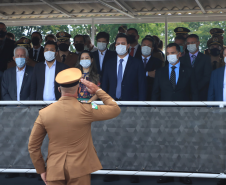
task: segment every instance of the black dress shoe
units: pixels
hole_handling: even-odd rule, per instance
[[[11,178],[18,177],[20,175],[17,173],[9,173],[5,175],[5,178]]]
[[[157,183],[163,183],[174,182],[174,177],[160,177],[157,181]]]
[[[120,175],[105,175],[103,181],[105,182],[109,182],[118,181],[120,179],[119,176]]]
[[[130,178],[130,182],[133,183],[139,183],[140,182],[139,177],[140,176],[131,176]]]
[[[192,180],[188,177],[181,177],[180,179],[180,183],[181,182],[185,184],[192,184]]]
[[[218,185],[226,185],[226,179],[220,179],[217,184]]]
[[[35,178],[35,174],[31,173],[27,173],[24,175],[28,178]]]

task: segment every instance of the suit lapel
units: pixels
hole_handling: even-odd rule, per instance
[[[21,91],[19,92],[22,92],[23,88],[25,85],[29,77],[30,78],[29,74],[28,76],[28,67],[26,66],[25,72],[23,78],[22,86],[21,87]]]
[[[127,64],[126,64],[124,73],[122,81],[123,81],[127,74],[129,70],[133,63],[133,57],[129,56],[128,59]]]
[[[16,73],[16,67],[14,67],[14,72],[12,74],[12,82],[11,83],[13,84],[15,97],[17,96],[17,80],[16,75],[17,71]]]
[[[179,86],[180,88],[180,86],[183,82],[183,80],[185,76],[184,77],[185,73],[185,69],[184,71],[183,66],[182,68],[180,64],[179,75],[178,81],[176,85],[176,90]]]
[[[219,82],[219,88],[221,96],[222,102],[223,100],[223,93],[224,81],[224,77],[225,67],[223,67],[220,71],[218,75],[220,77],[216,80],[219,80],[218,84]]]
[[[170,88],[173,88],[171,82],[170,84],[169,71],[169,65],[168,65],[164,67],[164,73],[162,74],[163,80],[164,81],[165,81],[167,86],[170,86]]]
[[[41,75],[39,75],[40,80],[42,89],[42,93],[44,91],[45,79],[45,70],[46,64],[44,63],[40,66],[41,68],[41,73],[44,73]],[[42,97],[43,97],[43,96],[42,95]]]
[[[194,66],[197,66],[198,62],[201,57],[201,56],[200,52],[199,52],[195,60]],[[190,56],[189,55],[189,57],[190,57]]]

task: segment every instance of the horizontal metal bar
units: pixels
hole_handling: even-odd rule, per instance
[[[226,175],[222,173],[218,174],[206,173],[192,173],[174,172],[164,172],[146,171],[129,171],[111,170],[99,170],[97,171],[92,173],[92,174],[97,175],[126,175],[133,176],[131,175],[142,176],[155,176],[174,177],[186,177],[203,178],[213,178],[226,179]],[[36,170],[34,169],[0,169],[0,173],[36,173]]]

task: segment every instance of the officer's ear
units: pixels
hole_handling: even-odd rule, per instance
[[[62,88],[58,87],[58,90],[61,94],[61,89]]]
[[[15,62],[15,57],[13,55],[13,59]]]
[[[56,51],[55,54],[55,56],[58,56],[59,52],[60,51]]]

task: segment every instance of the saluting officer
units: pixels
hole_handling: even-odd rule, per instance
[[[81,78],[82,74],[80,70],[76,68],[69,68],[59,73],[56,77],[56,82],[60,84],[59,90],[61,93],[61,98],[55,103],[39,111],[39,115],[34,124],[30,137],[28,147],[31,159],[38,174],[41,174],[43,181],[49,185],[90,185],[90,174],[95,171],[102,169],[102,167],[93,144],[91,132],[91,123],[94,121],[99,121],[113,118],[119,115],[121,110],[117,104],[107,93],[91,82]],[[92,94],[96,94],[98,98],[102,100],[105,105],[87,104],[80,103],[77,99],[79,88],[79,79],[86,86],[88,91]],[[49,140],[47,163],[47,168],[45,168],[45,163],[41,151],[41,146],[46,134],[48,134]]]
[[[71,35],[66,32],[59,32],[56,34],[57,40],[57,44],[59,48],[59,53],[57,57],[56,58],[57,61],[62,62],[69,66],[70,67],[75,67],[78,58],[78,54],[70,52],[69,49],[69,48],[71,44],[70,40],[71,36]]]

